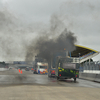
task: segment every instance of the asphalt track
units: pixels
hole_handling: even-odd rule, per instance
[[[100,100],[100,94],[99,96],[100,90],[100,83],[98,83],[86,80],[78,79],[77,80],[75,84],[73,79],[63,80],[61,80],[57,81],[56,78],[48,78],[48,76],[47,75],[43,75],[33,74],[33,72],[31,71],[24,71],[24,69],[22,74],[16,69],[10,69],[12,70],[8,70],[0,71],[0,100],[62,100],[60,99],[67,100]]]

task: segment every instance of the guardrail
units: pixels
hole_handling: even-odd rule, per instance
[[[87,73],[81,72],[79,74],[79,78],[80,78],[93,81],[100,82],[100,74],[91,73]]]
[[[85,70],[82,72],[87,73],[89,73],[100,74],[100,70]]]
[[[82,65],[79,69],[80,73],[79,78],[86,79],[88,80],[100,82],[100,61],[97,61],[93,62],[87,62]]]

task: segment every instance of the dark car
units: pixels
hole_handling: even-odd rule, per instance
[[[37,71],[37,69],[35,67],[33,74],[38,74]]]
[[[29,71],[29,68],[25,68],[26,71]]]
[[[48,77],[55,77],[55,68],[50,68],[52,69],[49,69],[48,73]]]
[[[33,71],[34,71],[34,68],[33,67],[29,67],[30,70]]]

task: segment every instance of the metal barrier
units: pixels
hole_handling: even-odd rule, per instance
[[[98,62],[87,62],[83,64],[81,64],[81,66],[79,70],[80,71],[79,75],[80,73],[79,78],[80,78],[89,80],[94,81],[100,82],[100,61],[96,61]]]
[[[88,71],[93,72],[100,71],[100,62],[98,61],[96,62],[87,62],[83,64],[81,64],[81,66],[79,70],[81,72],[85,72],[83,71],[87,72],[85,71],[90,72]]]
[[[100,74],[89,73],[85,73],[81,72],[79,74],[79,78],[80,78],[93,81],[100,82]]]

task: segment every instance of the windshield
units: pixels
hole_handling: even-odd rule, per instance
[[[75,69],[76,68],[76,64],[68,63],[63,63],[62,66],[62,68],[69,69]]]
[[[39,67],[44,69],[48,67],[46,66],[39,66]]]

